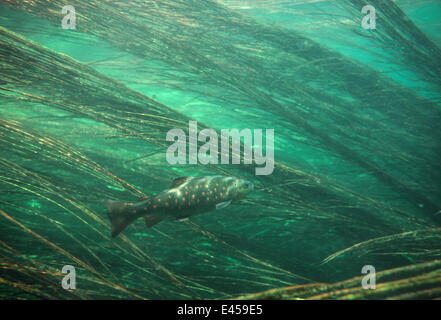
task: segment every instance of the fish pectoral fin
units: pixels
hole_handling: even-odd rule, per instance
[[[188,219],[191,215],[192,214],[182,215],[178,215],[178,214],[174,217],[176,217],[176,220],[180,221],[184,221],[188,220]]]
[[[146,225],[148,228],[152,227],[163,220],[162,217],[158,216],[159,215],[155,215],[151,214],[153,215],[146,215],[143,217],[145,221]]]
[[[179,177],[173,180],[171,185],[170,188],[171,189],[175,188],[179,186],[189,180],[193,179],[195,177],[189,176],[191,177]]]
[[[223,202],[216,204],[216,210],[218,210],[226,207],[231,203],[231,199],[230,201]]]

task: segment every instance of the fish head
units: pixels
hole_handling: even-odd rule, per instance
[[[227,196],[229,200],[238,200],[243,198],[254,189],[254,184],[249,181],[243,179],[233,178],[228,182],[227,191]]]

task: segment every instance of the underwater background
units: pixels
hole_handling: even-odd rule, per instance
[[[232,298],[357,299],[408,299],[441,297],[441,24],[441,2],[428,0],[284,1],[252,0],[64,1],[7,1],[0,2],[0,297],[4,299],[209,299]],[[107,199],[132,202],[145,195],[154,195],[167,188],[176,177],[218,175],[247,178],[256,188],[247,198],[222,210],[195,216],[186,221],[166,221],[148,229],[140,218],[113,240],[103,201]],[[179,127],[187,133],[190,120],[198,120],[198,128],[275,129],[273,174],[255,176],[255,165],[170,165],[166,160],[168,130]],[[377,290],[361,289],[362,267],[371,264],[377,272]],[[61,287],[63,265],[73,265],[76,270],[76,290],[66,290]],[[371,4],[376,10],[376,30],[363,29],[361,7]],[[61,28],[64,5],[75,6],[76,30]]]

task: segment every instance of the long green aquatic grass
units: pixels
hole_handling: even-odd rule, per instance
[[[214,1],[99,2],[91,1],[70,1],[80,14],[77,31],[66,33],[58,27],[63,2],[35,1],[30,4],[13,1],[2,5],[6,12],[32,20],[29,28],[22,28],[10,15],[1,19],[7,27],[0,27],[0,96],[1,102],[0,142],[1,286],[1,296],[7,298],[85,299],[102,298],[156,299],[229,298],[279,287],[302,285],[316,287],[319,282],[334,283],[360,275],[363,264],[374,264],[379,271],[439,259],[439,132],[440,106],[367,65],[334,51],[302,35],[302,30],[294,31],[256,21]],[[149,230],[138,220],[119,238],[111,240],[102,200],[136,201],[140,196],[161,192],[179,175],[234,175],[252,180],[257,189],[249,198],[223,212],[209,213],[185,222],[165,222]],[[276,128],[276,168],[271,176],[254,176],[253,165],[171,166],[165,160],[167,130],[176,127],[187,132],[189,120],[197,120],[199,129],[233,127]],[[380,298],[412,296],[413,291],[435,299],[438,273],[416,266],[413,283],[421,280],[421,287],[404,286],[398,295],[386,286]],[[61,290],[61,267],[67,264],[75,265],[78,275],[78,290]],[[75,59],[69,56],[70,45],[79,43],[89,50],[92,43],[109,56]],[[352,298],[366,298],[350,280],[355,291],[314,297],[335,298],[347,295]],[[405,284],[407,273],[399,277]],[[413,39],[402,39],[409,46]]]

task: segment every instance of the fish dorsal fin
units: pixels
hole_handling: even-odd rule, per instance
[[[149,197],[148,195],[145,195],[141,197],[138,199],[138,202],[141,202],[146,200],[150,198]]]
[[[175,188],[192,179],[193,177],[189,176],[191,177],[179,177],[173,180],[171,185],[170,188],[170,189]]]
[[[216,204],[216,210],[218,210],[226,207],[231,203],[231,199],[230,201],[223,202]]]

